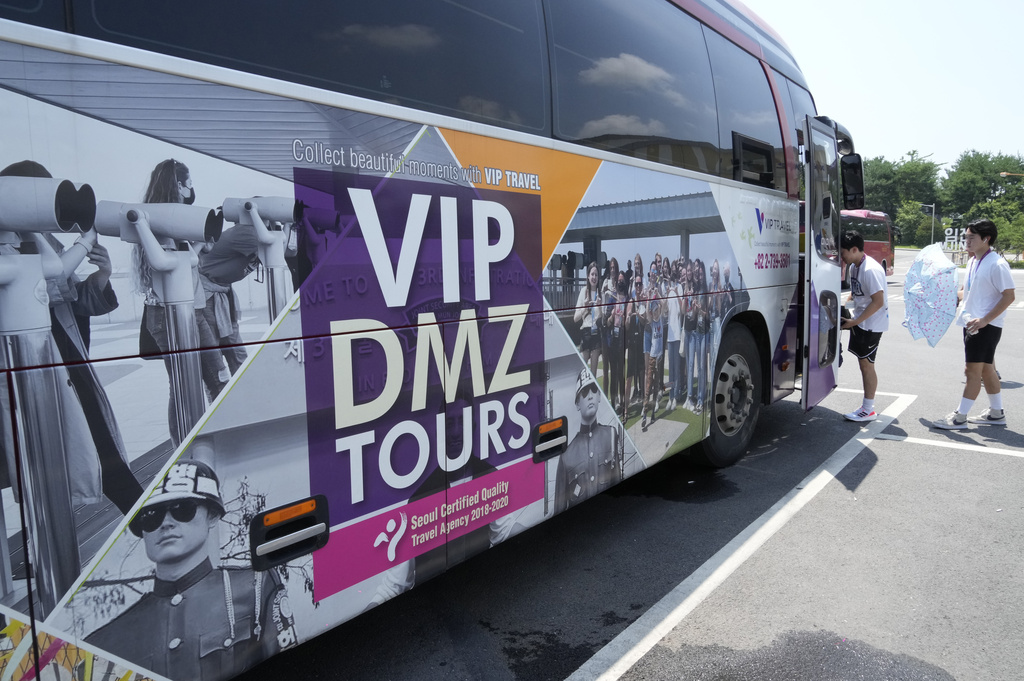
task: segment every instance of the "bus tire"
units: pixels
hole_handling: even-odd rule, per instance
[[[718,352],[711,390],[712,398],[709,405],[710,427],[708,437],[703,440],[701,448],[702,460],[712,467],[724,467],[732,465],[741,459],[749,444],[760,413],[762,398],[762,376],[760,356],[753,335],[747,327],[737,322],[726,327]]]

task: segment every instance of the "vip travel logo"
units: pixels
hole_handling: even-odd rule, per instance
[[[789,231],[790,223],[777,218],[766,217],[765,213],[755,207],[755,211],[758,227],[758,234],[762,234],[766,230]]]
[[[764,212],[760,210],[755,208],[758,226],[758,233],[761,234],[765,226],[765,216]]]

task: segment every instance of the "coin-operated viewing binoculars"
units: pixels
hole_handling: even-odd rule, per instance
[[[141,244],[155,275],[153,279],[154,293],[163,304],[191,303],[194,299],[194,284],[191,271],[199,260],[187,242],[200,242],[215,241],[220,237],[223,227],[223,217],[214,210],[198,206],[166,203],[143,204],[100,201],[96,207],[96,229],[100,234],[117,237],[128,243]]]
[[[292,198],[282,197],[255,197],[251,198],[225,198],[222,208],[224,218],[241,226],[252,226],[257,236],[259,258],[267,272],[268,310],[271,324],[285,307],[291,294],[290,276],[285,257],[287,235],[284,230],[284,225],[291,225],[294,229],[294,224],[302,220],[305,207],[303,203]]]
[[[293,223],[301,220],[305,208],[302,202],[292,198],[284,197],[253,197],[251,198],[226,198],[223,203],[222,210],[225,219],[232,222],[246,224],[246,220],[252,220],[254,211],[263,222]]]
[[[31,509],[28,518],[32,540],[30,546],[40,607],[44,614],[53,610],[58,599],[75,581],[81,568],[61,414],[60,384],[68,380],[59,367],[61,359],[54,351],[46,280],[66,276],[67,267],[47,240],[48,233],[89,232],[95,223],[96,203],[93,188],[63,179],[7,176],[0,178],[0,243],[10,246],[0,254],[0,363],[7,368],[40,367],[32,371],[14,371],[9,378],[21,424],[17,435],[22,455],[19,459],[26,473],[22,489],[24,508]],[[84,248],[73,249],[80,262],[94,241],[89,241]],[[69,261],[70,272],[76,266]]]
[[[219,240],[223,227],[223,217],[214,210],[200,206],[172,203],[123,203],[101,200],[96,206],[96,227],[100,234],[117,237],[129,243],[141,243],[138,234],[140,224],[157,236],[179,241],[202,242]]]
[[[0,231],[21,232],[70,232],[77,228],[84,233],[93,227],[96,211],[96,199],[92,189],[88,184],[77,185],[66,179],[20,177],[0,177]]]
[[[48,299],[35,290],[46,277],[58,277],[62,268],[60,261],[42,237],[44,233],[86,232],[93,227],[96,211],[96,200],[92,189],[88,184],[77,185],[66,179],[23,177],[0,177],[0,241],[15,245],[19,254],[0,258],[0,334],[18,334],[48,330],[50,325]]]

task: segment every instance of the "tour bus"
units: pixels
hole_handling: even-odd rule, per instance
[[[726,467],[745,454],[762,408],[798,390],[805,409],[819,403],[837,385],[840,211],[863,206],[861,162],[844,127],[817,113],[798,66],[780,38],[741,5],[722,0],[569,0],[270,3],[138,3],[121,0],[0,1],[0,288],[2,484],[0,551],[0,679],[227,679],[324,631],[680,452]]]
[[[864,239],[864,252],[880,263],[886,272],[887,276],[892,276],[895,256],[895,238],[893,225],[889,215],[883,212],[859,209],[857,210],[841,210],[841,224],[843,230],[857,230]]]

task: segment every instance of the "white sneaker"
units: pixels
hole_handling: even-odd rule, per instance
[[[933,422],[931,427],[942,429],[952,430],[957,429],[968,429],[968,421],[967,416],[956,411],[954,411],[942,419]]]
[[[844,414],[844,418],[847,420],[857,422],[864,422],[873,421],[877,419],[877,414],[874,410],[869,411],[862,408],[854,412]]]
[[[983,425],[1007,425],[1003,409],[997,410],[989,408],[983,411],[980,415],[976,416],[968,417],[967,422],[972,424]]]

